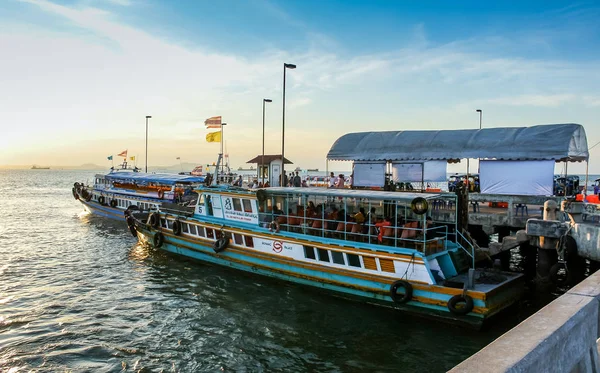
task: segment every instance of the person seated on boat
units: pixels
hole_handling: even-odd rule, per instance
[[[382,244],[383,242],[383,235],[385,230],[384,227],[388,227],[391,226],[391,220],[387,215],[384,219],[379,221],[380,222],[375,223],[375,227],[377,228],[378,232],[378,237],[377,235],[378,243]]]
[[[344,188],[344,185],[345,179],[343,174],[340,174],[336,182],[336,186],[335,187],[340,189]]]
[[[239,175],[237,180],[234,181],[232,185],[238,187],[242,187],[243,183],[242,175]]]
[[[259,180],[254,179],[254,180],[251,186],[250,187],[251,189],[255,189],[259,188],[258,181]]]
[[[598,185],[594,185],[594,195],[598,195],[600,191],[600,186]]]
[[[431,215],[426,217],[424,233],[425,237],[426,240],[430,240],[436,237],[440,237],[441,231],[438,229],[434,229],[438,227],[433,221]]]
[[[284,215],[284,212],[280,209],[279,208],[277,205],[274,205],[272,211],[274,216],[275,215]]]
[[[366,219],[365,215],[365,211],[363,207],[361,207],[360,209],[359,207],[359,212],[358,212],[352,216],[354,220],[357,224],[362,224],[364,223]]]
[[[327,221],[328,219],[327,225],[327,229],[334,232],[337,226],[337,222],[339,213],[338,209],[334,206],[331,206],[331,210],[327,216]]]
[[[269,181],[266,181],[263,187],[266,188],[270,187],[270,185]]]
[[[309,216],[313,216],[316,210],[316,209],[315,205],[313,201],[309,201],[306,210],[306,215]]]
[[[303,180],[302,181],[301,187],[308,187],[307,180],[305,179]]]

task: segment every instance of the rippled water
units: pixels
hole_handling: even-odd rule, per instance
[[[359,372],[370,371],[439,372],[447,370],[491,341],[507,328],[507,324],[482,333],[409,316],[389,310],[336,298],[311,289],[188,260],[138,245],[123,223],[88,215],[71,194],[72,183],[92,180],[94,172],[47,170],[0,171],[0,357],[0,371],[150,371],[213,372],[222,371],[261,372],[286,371]]]

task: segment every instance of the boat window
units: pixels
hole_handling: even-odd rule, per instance
[[[360,261],[360,259],[358,255],[346,253],[346,257],[348,262],[348,265],[351,266],[360,268],[362,267]]]
[[[183,223],[182,226],[182,232],[185,233],[189,233],[189,227],[187,223]]]
[[[363,261],[365,269],[374,270],[376,271],[377,269],[377,265],[374,257],[367,256],[363,256]]]
[[[234,211],[242,212],[242,206],[240,200],[241,199],[236,198],[232,198]]]
[[[244,236],[245,240],[246,246],[252,248],[254,247],[253,238],[250,236]]]
[[[328,250],[317,248],[318,256],[320,261],[327,262],[329,262],[329,255]]]
[[[305,258],[310,259],[316,259],[315,253],[313,247],[306,246],[302,246],[304,247]]]
[[[167,227],[167,224],[165,219],[161,219],[161,226],[165,228]]]
[[[174,220],[167,220],[167,227],[170,229],[172,229]]]
[[[380,266],[382,271],[393,273],[395,273],[395,266],[393,260],[387,259],[381,259],[380,257],[379,262]]]
[[[331,251],[332,259],[333,263],[344,265],[345,265],[344,257],[342,252],[335,251]]]
[[[252,206],[251,201],[247,199],[242,199],[244,211],[245,212],[251,213],[252,211]]]
[[[206,237],[212,239],[214,238],[214,230],[210,228],[206,228]]]
[[[233,234],[233,236],[235,244],[239,245],[243,245],[244,243],[243,236],[239,234]]]
[[[192,224],[189,224],[189,230],[191,235],[197,235],[197,233],[196,226]]]
[[[197,229],[197,235],[201,237],[205,237],[205,228],[200,226],[198,226]]]

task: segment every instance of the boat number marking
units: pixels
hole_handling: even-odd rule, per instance
[[[225,199],[225,209],[227,210],[231,210],[232,208],[232,204],[231,199]]]
[[[273,244],[273,251],[277,253],[280,253],[282,251],[283,247],[283,245],[281,241],[274,241]]]

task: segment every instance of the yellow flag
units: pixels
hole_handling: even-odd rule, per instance
[[[130,159],[131,161],[135,161],[135,156],[131,156]]]
[[[218,132],[214,132],[210,133],[207,134],[206,137],[207,142],[220,142],[221,140],[221,133],[219,130]]]

